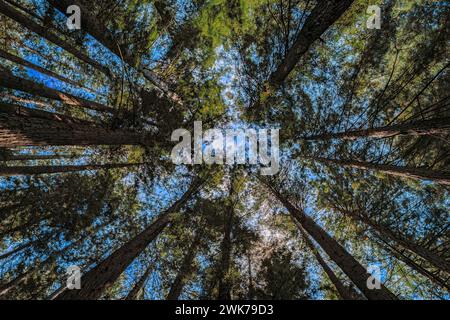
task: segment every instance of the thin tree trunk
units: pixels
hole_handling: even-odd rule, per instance
[[[74,56],[80,60],[90,65],[104,74],[109,78],[111,78],[111,74],[110,70],[93,59],[92,59],[72,45],[67,42],[56,35],[49,31],[47,27],[42,26],[18,11],[13,7],[5,2],[4,0],[0,0],[0,12],[12,19],[33,32],[60,47]]]
[[[247,265],[248,263],[247,270],[249,280],[247,298],[249,300],[253,300],[255,295],[255,290],[253,281],[252,270],[251,257],[251,253],[249,252],[247,252]]]
[[[76,172],[92,170],[107,170],[119,168],[127,168],[144,165],[141,163],[126,163],[124,164],[101,164],[79,165],[53,166],[0,166],[0,176],[10,176],[31,175],[50,174],[61,173]]]
[[[139,279],[125,298],[125,300],[135,300],[138,298],[139,294],[142,290],[150,274],[154,268],[154,266],[151,262],[150,264],[147,268],[144,273]]]
[[[233,202],[228,205],[226,218],[224,226],[223,239],[221,245],[221,260],[219,265],[218,274],[218,300],[231,300],[231,283],[229,277],[229,273],[231,257],[232,247],[231,236],[233,224],[234,210],[234,204]],[[233,178],[231,179],[229,196],[230,200],[233,196],[234,191],[233,188]]]
[[[185,256],[184,257],[181,267],[177,275],[172,284],[169,292],[167,296],[166,300],[178,300],[186,282],[186,276],[188,276],[191,271],[193,262],[197,253],[197,249],[200,243],[200,234],[198,231],[194,239]]]
[[[296,39],[286,56],[275,72],[272,73],[268,80],[268,84],[271,89],[275,89],[283,83],[300,59],[309,49],[312,44],[319,39],[326,30],[341,17],[344,12],[350,7],[354,0],[330,0],[328,1],[320,1],[310,13]]]
[[[271,191],[288,210],[293,217],[295,219],[300,223],[303,228],[322,248],[328,255],[342,270],[365,296],[368,300],[394,300],[398,298],[393,294],[382,284],[380,289],[369,289],[367,285],[368,277],[367,270],[343,247],[332,237],[309,217],[302,211],[295,207],[274,188],[266,183],[265,184]]]
[[[403,167],[391,165],[385,165],[375,164],[367,162],[362,162],[351,160],[339,160],[331,159],[320,157],[307,157],[310,159],[321,162],[335,164],[341,166],[348,167],[365,170],[372,170],[381,172],[390,175],[417,180],[429,180],[439,184],[450,185],[450,172],[427,170],[429,169],[413,168]]]
[[[93,15],[91,14],[91,10],[80,1],[78,0],[47,0],[52,6],[56,8],[64,14],[67,14],[66,10],[68,6],[75,4],[79,6],[82,12],[81,17],[82,28],[94,37],[98,41],[120,58],[124,60],[129,65],[135,68],[143,74],[145,78],[162,91],[169,99],[178,104],[182,105],[183,103],[180,97],[170,89],[169,85],[162,80],[153,72],[145,68],[143,65],[137,66],[139,58],[130,50],[124,45],[118,44],[111,32],[107,27],[99,23],[98,19]]]
[[[363,214],[359,214],[355,212],[334,207],[338,211],[352,218],[357,221],[361,222],[370,227],[374,230],[379,233],[380,237],[384,239],[388,239],[397,243],[401,246],[421,257],[439,269],[446,272],[450,273],[450,265],[441,257],[435,254],[429,250],[405,238],[401,235],[397,234],[387,227],[373,221],[367,215]]]
[[[390,254],[391,254],[404,263],[413,270],[429,279],[433,282],[446,289],[446,290],[450,290],[450,284],[449,279],[446,280],[429,271],[417,263],[407,256],[397,248],[393,246],[380,237],[379,237],[383,244],[381,244],[384,250]]]
[[[20,154],[18,155],[14,155],[6,157],[7,158],[3,161],[26,161],[47,160],[51,160],[66,159],[70,159],[74,158],[74,156],[65,154],[61,155],[57,154],[47,155],[38,155],[24,154]]]
[[[43,261],[41,263],[32,265],[29,269],[14,278],[10,281],[0,286],[0,297],[4,296],[10,291],[15,288],[28,278],[30,274],[39,268],[41,268],[51,262],[60,255],[65,253],[84,241],[89,235],[87,231],[86,233],[82,235],[75,241],[69,244],[62,249],[57,251],[48,257]],[[94,228],[92,232],[94,234],[101,228],[105,226],[105,224],[102,224]]]
[[[111,114],[115,114],[115,109],[97,102],[77,97],[68,93],[62,92],[58,90],[50,88],[46,86],[27,79],[14,76],[10,71],[0,71],[0,86],[15,90],[17,90],[39,96],[63,102],[66,105],[80,107],[90,109],[101,112],[106,112]]]
[[[444,117],[442,118],[438,118],[426,120],[410,122],[408,123],[382,127],[335,133],[327,133],[301,138],[304,140],[323,140],[338,139],[351,140],[359,138],[366,138],[370,137],[379,138],[386,138],[399,135],[405,136],[410,135],[416,136],[445,134],[450,133],[450,117]]]
[[[350,288],[346,287],[339,279],[333,271],[328,265],[322,257],[319,252],[310,239],[308,235],[301,225],[297,220],[293,218],[294,223],[296,224],[302,235],[305,242],[310,249],[314,255],[316,259],[335,287],[341,299],[346,300],[358,300],[362,299],[359,294]]]
[[[46,69],[28,61],[5,51],[0,48],[0,57],[1,57],[15,63],[34,70],[40,73],[64,82],[73,86],[79,87],[93,93],[98,94],[95,90],[89,88],[77,82],[60,75],[52,71]]]
[[[151,146],[152,140],[149,135],[123,130],[110,130],[99,127],[92,123],[68,117],[39,110],[0,103],[0,147],[7,148],[26,146],[81,146],[104,145],[144,145]]]
[[[116,280],[140,253],[172,222],[175,213],[179,211],[184,204],[198,191],[203,183],[203,179],[197,178],[191,185],[187,192],[169,208],[157,217],[154,222],[143,231],[118,249],[83,276],[81,280],[82,286],[81,290],[65,290],[55,298],[61,300],[94,299],[99,299],[106,289],[113,285]]]

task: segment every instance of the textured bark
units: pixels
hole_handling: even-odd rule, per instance
[[[124,164],[101,164],[79,165],[53,166],[0,166],[0,176],[10,176],[31,175],[50,174],[61,173],[76,172],[92,170],[106,170],[120,168],[128,168],[142,165],[142,163],[126,163]]]
[[[103,145],[146,145],[150,146],[152,139],[144,134],[123,130],[110,130],[99,127],[92,123],[56,114],[35,109],[0,103],[0,147],[7,148],[26,146],[80,146]]]
[[[113,53],[124,61],[129,65],[135,68],[142,73],[147,80],[148,80],[165,94],[169,99],[178,104],[183,104],[180,97],[174,92],[170,90],[169,85],[162,80],[153,72],[147,69],[143,66],[137,66],[140,57],[135,56],[135,54],[124,45],[118,44],[111,32],[107,27],[99,23],[98,19],[93,15],[89,9],[89,6],[82,1],[76,0],[47,0],[50,4],[64,14],[67,14],[66,10],[68,6],[75,4],[79,6],[82,12],[81,17],[82,28],[90,34]]]
[[[172,284],[169,292],[167,296],[166,300],[178,300],[186,282],[186,278],[192,270],[192,265],[196,255],[198,247],[200,243],[200,235],[201,234],[197,233],[183,260],[181,267],[177,275]]]
[[[313,253],[316,259],[335,287],[341,299],[346,300],[359,300],[363,298],[351,288],[345,286],[339,279],[333,271],[324,260],[317,249],[314,245],[310,239],[308,235],[299,222],[295,219],[293,219],[294,223],[295,223],[302,234],[304,240],[307,245]]]
[[[39,96],[63,102],[66,105],[80,107],[90,109],[101,112],[106,112],[111,114],[115,114],[115,109],[111,107],[92,101],[74,96],[70,94],[56,90],[30,80],[14,76],[13,74],[7,71],[0,71],[0,86],[15,90],[17,90]]]
[[[268,84],[272,90],[275,89],[283,83],[300,59],[309,49],[312,44],[319,39],[324,32],[334,23],[338,20],[341,15],[350,7],[354,0],[331,0],[325,1],[321,0],[312,11],[306,20],[294,43],[290,49],[282,63],[278,67],[276,71],[272,73],[268,80]]]
[[[12,6],[8,4],[4,0],[0,0],[0,12],[12,19],[33,32],[60,47],[74,56],[80,60],[90,65],[103,73],[108,77],[111,77],[111,74],[108,68],[102,65],[79,50],[75,47],[48,30],[48,28],[40,25],[34,21],[18,11]]]
[[[361,222],[372,228],[374,230],[378,232],[380,237],[386,240],[394,241],[395,242],[404,248],[412,252],[421,257],[439,269],[446,272],[450,273],[450,267],[449,263],[445,261],[445,259],[425,248],[405,238],[401,235],[396,233],[389,228],[382,225],[376,222],[372,221],[367,215],[363,214],[359,214],[355,212],[338,208],[334,208],[357,221]]]
[[[408,123],[382,127],[335,133],[327,133],[301,138],[305,140],[327,140],[334,139],[353,140],[359,138],[366,138],[370,137],[379,138],[386,138],[399,135],[404,136],[412,135],[412,136],[435,135],[450,133],[450,117],[439,118],[419,121],[410,122]]]
[[[429,169],[413,168],[403,167],[391,165],[385,165],[375,164],[367,162],[362,162],[351,160],[339,160],[331,159],[320,157],[310,157],[310,159],[321,162],[335,164],[341,166],[348,167],[365,170],[372,170],[381,172],[390,175],[417,180],[429,180],[439,184],[450,185],[450,172],[427,170]]]
[[[316,223],[302,211],[295,207],[274,188],[266,184],[266,185],[271,191],[288,210],[294,219],[298,221],[306,232],[314,239],[327,254],[342,270],[365,296],[368,300],[394,300],[398,298],[388,290],[385,286],[381,285],[381,289],[369,289],[367,286],[368,274],[366,269],[343,247],[332,237]]]
[[[58,295],[55,299],[62,300],[68,300],[99,299],[106,289],[112,286],[117,279],[123,272],[142,251],[172,222],[174,215],[199,189],[203,183],[203,179],[197,178],[191,185],[187,192],[169,208],[159,215],[154,222],[135,237],[114,252],[108,257],[84,275],[81,280],[82,286],[81,290],[65,290]]]
[[[139,279],[128,294],[125,299],[126,300],[135,300],[138,298],[139,294],[144,287],[145,284],[150,274],[154,268],[154,264],[150,264],[147,268],[144,273]]]

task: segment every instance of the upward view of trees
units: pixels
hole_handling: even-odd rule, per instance
[[[450,287],[449,189],[450,183],[449,31],[450,5],[444,1],[282,0],[97,0],[0,0],[0,299],[104,299],[127,300],[233,299],[264,300],[334,299],[351,300],[448,299]],[[195,121],[201,121],[204,129],[279,128],[280,171],[272,176],[261,175],[258,164],[176,165],[172,160],[172,133],[179,128],[193,129]],[[80,288],[75,290],[67,286],[70,266],[81,271]],[[66,9],[75,4],[80,10],[80,29],[68,27],[74,13]],[[370,27],[370,19],[379,20],[379,27]],[[367,9],[378,5],[380,16]]]

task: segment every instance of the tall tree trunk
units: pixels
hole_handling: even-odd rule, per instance
[[[40,25],[29,18],[25,15],[21,13],[13,7],[5,2],[4,0],[0,0],[0,12],[12,19],[33,32],[60,47],[74,56],[80,60],[90,65],[104,74],[109,78],[111,78],[111,74],[110,70],[106,67],[102,65],[82,52],[75,47],[48,30],[48,28]]]
[[[385,165],[375,164],[367,162],[363,162],[351,160],[338,160],[320,157],[308,157],[308,158],[319,162],[335,164],[337,165],[359,169],[368,170],[372,170],[381,172],[390,175],[418,180],[429,180],[439,184],[450,185],[450,172],[427,170],[429,169],[413,168],[403,167],[391,165]]]
[[[145,284],[150,274],[154,268],[154,267],[153,263],[150,263],[148,267],[146,269],[144,273],[139,279],[125,298],[125,300],[136,300],[144,287]]]
[[[0,57],[1,57],[15,63],[34,70],[40,73],[64,82],[73,86],[79,87],[88,91],[92,93],[97,93],[96,91],[85,86],[77,82],[60,75],[52,71],[46,69],[28,61],[5,51],[0,48]]]
[[[325,1],[321,0],[311,12],[305,22],[295,41],[282,62],[269,78],[268,85],[272,91],[283,83],[300,59],[309,49],[312,44],[319,39],[324,32],[334,23],[338,20],[343,13],[350,7],[354,0],[333,0]]]
[[[233,224],[234,210],[234,202],[233,199],[228,206],[227,211],[224,227],[223,237],[221,245],[221,260],[219,265],[218,274],[218,300],[231,300],[231,281],[229,277],[230,262],[231,262],[232,245],[231,236]],[[232,199],[234,194],[233,183],[233,179],[232,177],[230,185],[229,199]]]
[[[178,300],[186,282],[186,278],[192,270],[193,262],[197,253],[198,245],[199,247],[201,237],[199,231],[198,231],[184,258],[181,266],[174,281],[171,286],[170,290],[167,296],[166,300]]]
[[[327,254],[342,270],[365,296],[368,300],[394,300],[398,298],[388,290],[385,286],[381,285],[381,289],[369,289],[367,285],[368,277],[367,270],[343,247],[332,237],[309,217],[302,211],[293,206],[287,199],[280,194],[280,192],[265,182],[266,185],[271,191],[288,210],[293,217],[295,219],[300,223],[303,228],[322,248]]]
[[[38,166],[0,166],[0,176],[11,176],[28,175],[51,174],[59,173],[76,172],[92,170],[107,170],[119,168],[127,168],[144,165],[141,163],[126,163],[122,164],[101,164],[79,165],[53,166],[44,166],[46,165]]]
[[[115,109],[111,107],[92,101],[82,98],[80,98],[70,94],[56,90],[30,80],[14,76],[10,71],[0,71],[0,86],[15,90],[17,90],[39,96],[63,102],[66,105],[80,107],[108,113],[113,114],[115,113]]]
[[[203,179],[197,177],[192,183],[190,187],[183,195],[180,199],[176,201],[173,205],[158,216],[153,223],[132,239],[118,249],[83,276],[81,280],[82,286],[81,290],[65,290],[55,298],[60,300],[95,299],[99,299],[106,289],[113,285],[116,280],[140,253],[172,222],[175,213],[179,211],[184,204],[198,191],[203,183]]]
[[[17,154],[19,155],[14,155],[8,156],[3,160],[6,161],[26,161],[47,160],[52,160],[67,159],[71,159],[75,157],[72,155],[65,154],[59,155],[60,154],[44,155],[23,154]]]
[[[247,298],[249,300],[253,300],[255,295],[255,290],[253,281],[252,270],[251,257],[251,253],[249,252],[247,252],[247,261],[248,267],[247,265],[247,270],[249,281],[248,287]]]
[[[382,243],[381,245],[384,250],[398,259],[404,263],[413,270],[429,279],[434,283],[450,291],[450,279],[444,279],[438,275],[429,271],[414,261],[403,252],[394,246],[390,244],[380,237],[379,238]]]
[[[410,251],[421,257],[439,269],[446,272],[450,273],[450,267],[449,263],[445,261],[442,257],[419,245],[410,240],[406,239],[401,235],[396,233],[389,228],[384,226],[379,223],[375,222],[371,219],[365,214],[360,214],[356,212],[335,207],[334,208],[338,211],[352,218],[357,221],[361,222],[370,227],[377,232],[378,232],[380,237],[384,239],[393,241],[397,243],[401,246]]]
[[[416,136],[445,134],[450,133],[450,117],[445,117],[419,121],[417,121],[389,126],[359,130],[350,131],[335,133],[326,133],[302,138],[305,140],[321,140],[338,139],[351,140],[359,138],[366,138],[370,137],[379,138],[386,138],[399,135],[411,135]]]
[[[80,146],[103,145],[144,145],[151,146],[152,140],[149,135],[123,130],[110,130],[99,127],[92,123],[75,119],[69,117],[29,108],[5,104],[0,103],[0,147],[7,148],[26,146]]]
[[[37,264],[31,266],[24,272],[18,275],[10,281],[0,286],[0,297],[7,295],[9,291],[14,289],[24,281],[27,280],[32,273],[39,268],[43,268],[60,256],[72,249],[83,242],[88,236],[94,234],[107,225],[111,221],[107,221],[96,226],[90,231],[86,231],[76,240],[50,255],[43,261]]]
[[[99,23],[99,20],[94,16],[86,5],[82,1],[76,0],[47,0],[52,6],[56,8],[64,14],[67,14],[66,10],[68,6],[75,4],[79,6],[82,12],[81,17],[82,28],[90,34],[97,40],[117,56],[125,61],[126,63],[135,68],[142,73],[147,80],[148,80],[159,89],[171,100],[176,103],[181,105],[183,104],[181,98],[174,92],[170,89],[169,85],[162,80],[153,72],[145,68],[143,65],[137,66],[139,62],[140,57],[137,57],[127,46],[117,43],[109,29],[105,26]]]
[[[305,242],[310,249],[314,255],[316,259],[333,284],[337,291],[341,299],[346,300],[359,300],[363,298],[351,288],[347,287],[343,284],[321,256],[318,250],[310,239],[308,235],[301,225],[295,218],[292,219],[297,226],[300,231]]]

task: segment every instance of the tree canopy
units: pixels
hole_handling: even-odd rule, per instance
[[[283,0],[0,0],[0,299],[250,299],[296,300],[301,299],[448,299],[450,284],[449,191],[450,184],[449,31],[450,5],[444,1]],[[200,120],[204,129],[278,129],[280,162],[276,175],[261,175],[258,164],[177,164],[172,161],[173,133],[181,128],[191,131]],[[71,291],[66,285],[70,266],[81,269],[81,289]],[[75,4],[80,10],[80,29],[67,27],[72,14],[66,9]],[[368,6],[380,7],[379,28],[367,25],[373,15]],[[370,285],[374,269],[379,270],[380,282],[374,289]]]

